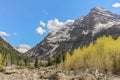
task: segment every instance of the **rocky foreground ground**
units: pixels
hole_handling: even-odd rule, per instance
[[[120,80],[120,76],[114,75],[107,75],[99,73],[98,71],[93,69],[94,70],[67,70],[51,69],[35,69],[21,68],[5,67],[6,68],[1,68],[0,71],[0,80]]]

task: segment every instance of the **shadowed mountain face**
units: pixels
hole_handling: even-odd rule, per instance
[[[0,58],[1,62],[0,65],[2,65],[9,66],[13,64],[16,65],[20,65],[20,60],[21,62],[22,58],[21,54],[14,49],[10,44],[1,37],[0,38]]]
[[[91,42],[96,40],[98,38],[104,35],[108,36],[110,35],[116,38],[120,35],[120,15],[118,15],[114,14],[107,10],[99,7],[94,7],[96,8],[91,9],[90,13],[88,15],[84,16],[82,16],[74,21],[73,23],[66,23],[61,29],[57,30],[54,31],[48,34],[49,35],[45,37],[43,41],[42,41],[33,48],[29,50],[29,51],[25,53],[25,56],[33,57],[34,58],[35,56],[39,56],[39,58],[46,59],[49,57],[53,57],[62,52],[63,50],[66,54],[66,52],[74,51],[73,50],[83,46],[83,45],[87,45]]]

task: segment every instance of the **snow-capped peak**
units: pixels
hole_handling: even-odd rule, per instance
[[[94,35],[95,34],[99,32],[103,29],[107,29],[111,27],[112,27],[112,26],[117,24],[118,26],[120,23],[120,22],[119,22],[111,21],[113,22],[109,22],[105,24],[100,23],[96,24],[93,31],[92,30],[93,37]]]

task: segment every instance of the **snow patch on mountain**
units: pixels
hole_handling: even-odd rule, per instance
[[[22,53],[24,53],[28,51],[30,48],[31,50],[31,46],[24,44],[22,44],[18,47],[14,47],[14,49]]]
[[[109,22],[106,24],[99,23],[95,25],[94,30],[92,32],[93,36],[95,36],[93,35],[99,32],[103,29],[107,29],[111,27],[113,27],[111,26],[118,24],[116,25],[120,24],[120,22],[119,22],[111,21],[113,22]]]
[[[87,31],[83,31],[82,34],[87,35],[89,32],[89,30],[85,30]]]
[[[59,44],[55,44],[52,49],[48,52],[47,51],[47,55],[53,56],[52,53],[52,52],[56,50],[57,47],[59,47]]]
[[[114,17],[114,16],[110,14],[105,14],[104,12],[104,14],[100,12],[97,12],[97,14],[109,17]]]
[[[47,42],[50,42],[48,43],[52,42],[52,43],[64,41],[68,41],[70,38],[70,36],[69,31],[73,29],[75,27],[70,27],[70,25],[66,24],[64,27],[58,30],[58,29],[51,32],[51,35],[47,38]],[[70,24],[71,24],[71,23],[70,22]]]

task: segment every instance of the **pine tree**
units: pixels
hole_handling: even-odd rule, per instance
[[[38,57],[36,57],[35,62],[35,66],[34,64],[35,68],[37,68],[39,67],[38,61]]]
[[[66,54],[63,50],[62,52],[62,62],[64,62],[66,57]]]
[[[28,66],[28,58],[25,58],[24,61],[25,66]]]
[[[56,62],[51,58],[49,56],[48,61],[48,66],[50,66],[54,64]]]

